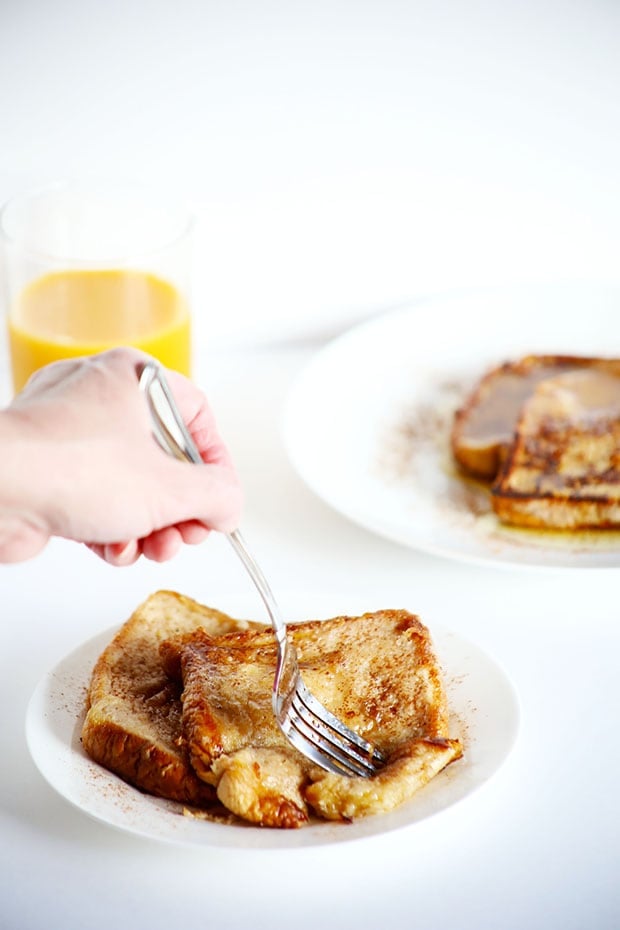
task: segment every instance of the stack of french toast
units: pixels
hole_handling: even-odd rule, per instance
[[[428,630],[417,617],[402,610],[384,610],[357,616],[292,624],[289,628],[308,689],[359,734],[382,751],[387,764],[370,778],[333,775],[307,760],[281,735],[270,704],[278,649],[271,628],[234,618],[171,591],[159,591],[147,599],[127,620],[98,659],[91,677],[82,736],[83,748],[97,762],[146,793],[179,802],[197,816],[281,828],[299,828],[316,819],[347,821],[396,808],[463,753],[460,740],[449,737],[447,694]]]
[[[488,484],[493,509],[501,521],[515,526],[562,530],[601,529],[620,526],[620,359],[551,355],[531,355],[494,367],[483,376],[455,415],[451,437],[452,452],[463,474]]]

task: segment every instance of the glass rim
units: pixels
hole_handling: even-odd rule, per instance
[[[184,239],[189,237],[196,224],[195,212],[179,203],[169,207],[182,218],[174,234],[157,244],[143,249],[137,249],[117,255],[111,255],[105,259],[83,258],[66,253],[56,252],[20,242],[19,237],[7,224],[7,218],[15,208],[50,194],[82,190],[86,193],[106,190],[118,192],[124,190],[128,192],[149,194],[152,204],[157,203],[157,192],[153,187],[133,181],[103,180],[90,181],[67,181],[63,180],[45,184],[14,194],[0,205],[0,239],[14,247],[19,247],[26,255],[51,265],[71,263],[73,267],[106,267],[112,264],[122,267],[131,264],[142,258],[152,258],[174,248]]]

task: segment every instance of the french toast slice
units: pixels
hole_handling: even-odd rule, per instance
[[[495,480],[512,444],[516,426],[524,403],[541,381],[574,370],[593,369],[620,375],[620,360],[566,355],[529,355],[515,361],[508,361],[487,371],[455,414],[451,434],[451,445],[453,456],[465,474],[480,480],[490,482]]]
[[[593,528],[608,528],[620,525],[620,378],[597,367],[566,372],[540,382],[524,404],[511,448],[491,492],[492,507],[501,521],[514,525],[538,528],[571,530]]]
[[[136,787],[150,794],[199,806],[210,806],[216,802],[215,791],[195,774],[179,741],[181,730],[181,689],[178,682],[167,675],[160,660],[159,647],[162,642],[201,628],[215,635],[248,628],[249,624],[170,591],[159,591],[149,597],[124,624],[100,656],[93,670],[87,696],[87,710],[81,733],[84,749],[91,758]]]
[[[192,767],[228,809],[245,820],[262,826],[292,828],[304,826],[313,812],[326,819],[346,820],[390,810],[411,796],[445,766],[463,753],[460,741],[449,738],[447,701],[441,674],[427,628],[413,615],[401,610],[386,610],[357,616],[289,625],[306,685],[326,707],[386,754],[388,762],[380,772],[368,779],[329,774],[302,756],[281,734],[272,711],[271,698],[277,651],[271,630],[239,632],[213,638],[201,630],[161,646],[164,665],[172,676],[180,671],[184,684],[182,721],[183,737]]]

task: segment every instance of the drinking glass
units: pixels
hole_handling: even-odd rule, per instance
[[[0,212],[0,232],[3,245],[7,334],[13,389],[19,392],[34,371],[57,359],[93,354],[118,345],[130,345],[148,352],[166,366],[191,375],[191,334],[190,289],[193,218],[188,211],[137,185],[93,184],[60,184],[16,196]]]

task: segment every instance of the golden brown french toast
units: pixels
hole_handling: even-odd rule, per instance
[[[170,591],[159,591],[148,598],[125,623],[99,658],[93,671],[87,698],[87,711],[82,730],[82,741],[85,750],[93,759],[135,786],[151,794],[192,804],[209,806],[215,802],[215,791],[194,773],[179,742],[181,714],[180,684],[165,673],[158,650],[162,642],[201,628],[215,635],[246,628],[250,625]]]
[[[451,445],[454,458],[465,473],[483,481],[495,480],[514,438],[516,426],[523,404],[541,381],[572,370],[593,369],[620,375],[620,360],[564,355],[530,355],[515,361],[508,361],[488,371],[479,381],[455,415],[451,436]]]
[[[276,660],[276,643],[270,630],[253,630],[213,637],[201,630],[161,645],[163,663],[171,675],[181,673],[184,685],[182,723],[183,738],[192,768],[226,807],[238,816],[261,826],[299,827],[307,823],[312,813],[324,818],[346,820],[394,809],[463,752],[459,740],[449,739],[446,694],[428,631],[416,617],[402,610],[386,610],[355,617],[339,617],[324,621],[310,621],[289,626],[306,685],[324,705],[387,755],[386,767],[370,779],[327,774],[296,751],[281,734],[272,713],[271,696]]]
[[[514,439],[492,491],[492,507],[501,520],[510,524],[530,527],[564,529],[607,528],[620,525],[620,378],[597,367],[568,371],[540,382],[524,403],[516,428]]]

